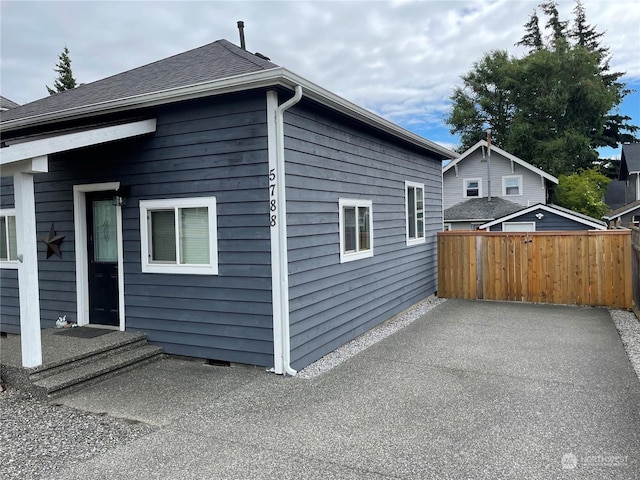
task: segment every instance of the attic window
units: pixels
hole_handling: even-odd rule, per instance
[[[513,196],[522,195],[522,177],[520,174],[515,176],[506,176],[502,177],[502,190],[503,196]]]
[[[481,187],[481,178],[471,178],[469,179],[464,179],[464,187],[463,196],[466,198],[474,198],[482,196]]]

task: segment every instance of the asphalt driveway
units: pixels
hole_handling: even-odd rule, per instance
[[[640,479],[640,383],[631,367],[607,309],[448,300],[406,328],[313,380],[279,377],[256,368],[208,366],[183,360],[165,359],[59,399],[68,406],[140,421],[155,426],[151,433],[77,465],[55,472],[54,479],[136,479],[391,478],[412,479],[427,478],[546,479],[553,478]]]

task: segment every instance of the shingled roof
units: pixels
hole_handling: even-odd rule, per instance
[[[626,144],[622,146],[621,165],[619,179],[624,181],[630,173],[640,173],[640,143],[632,143],[630,144]]]
[[[503,199],[499,197],[495,197],[490,200],[486,197],[481,198],[473,198],[457,204],[449,208],[444,211],[444,222],[469,221],[490,221],[510,214],[523,209],[523,206]]]
[[[86,106],[119,99],[193,85],[200,83],[279,67],[273,63],[248,52],[226,40],[218,41],[91,83],[81,85],[76,88],[52,95],[30,103],[2,112],[1,117],[3,122]]]
[[[20,105],[2,96],[0,96],[0,111],[4,111],[10,109],[15,108],[19,106]]]

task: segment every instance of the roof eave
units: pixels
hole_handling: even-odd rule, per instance
[[[0,129],[4,133],[28,127],[36,127],[62,121],[78,119],[92,115],[119,112],[149,107],[252,89],[279,86],[293,90],[296,85],[302,85],[304,96],[318,102],[346,115],[438,155],[439,159],[456,158],[458,154],[399,126],[293,73],[282,67],[269,69],[206,82],[113,100],[2,122]]]

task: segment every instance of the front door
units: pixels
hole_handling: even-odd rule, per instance
[[[108,191],[106,192],[91,192],[86,194],[87,216],[87,235],[89,290],[89,323],[93,324],[114,325],[119,325],[118,305],[118,274],[117,270],[118,248],[116,209],[113,200],[115,192]]]

